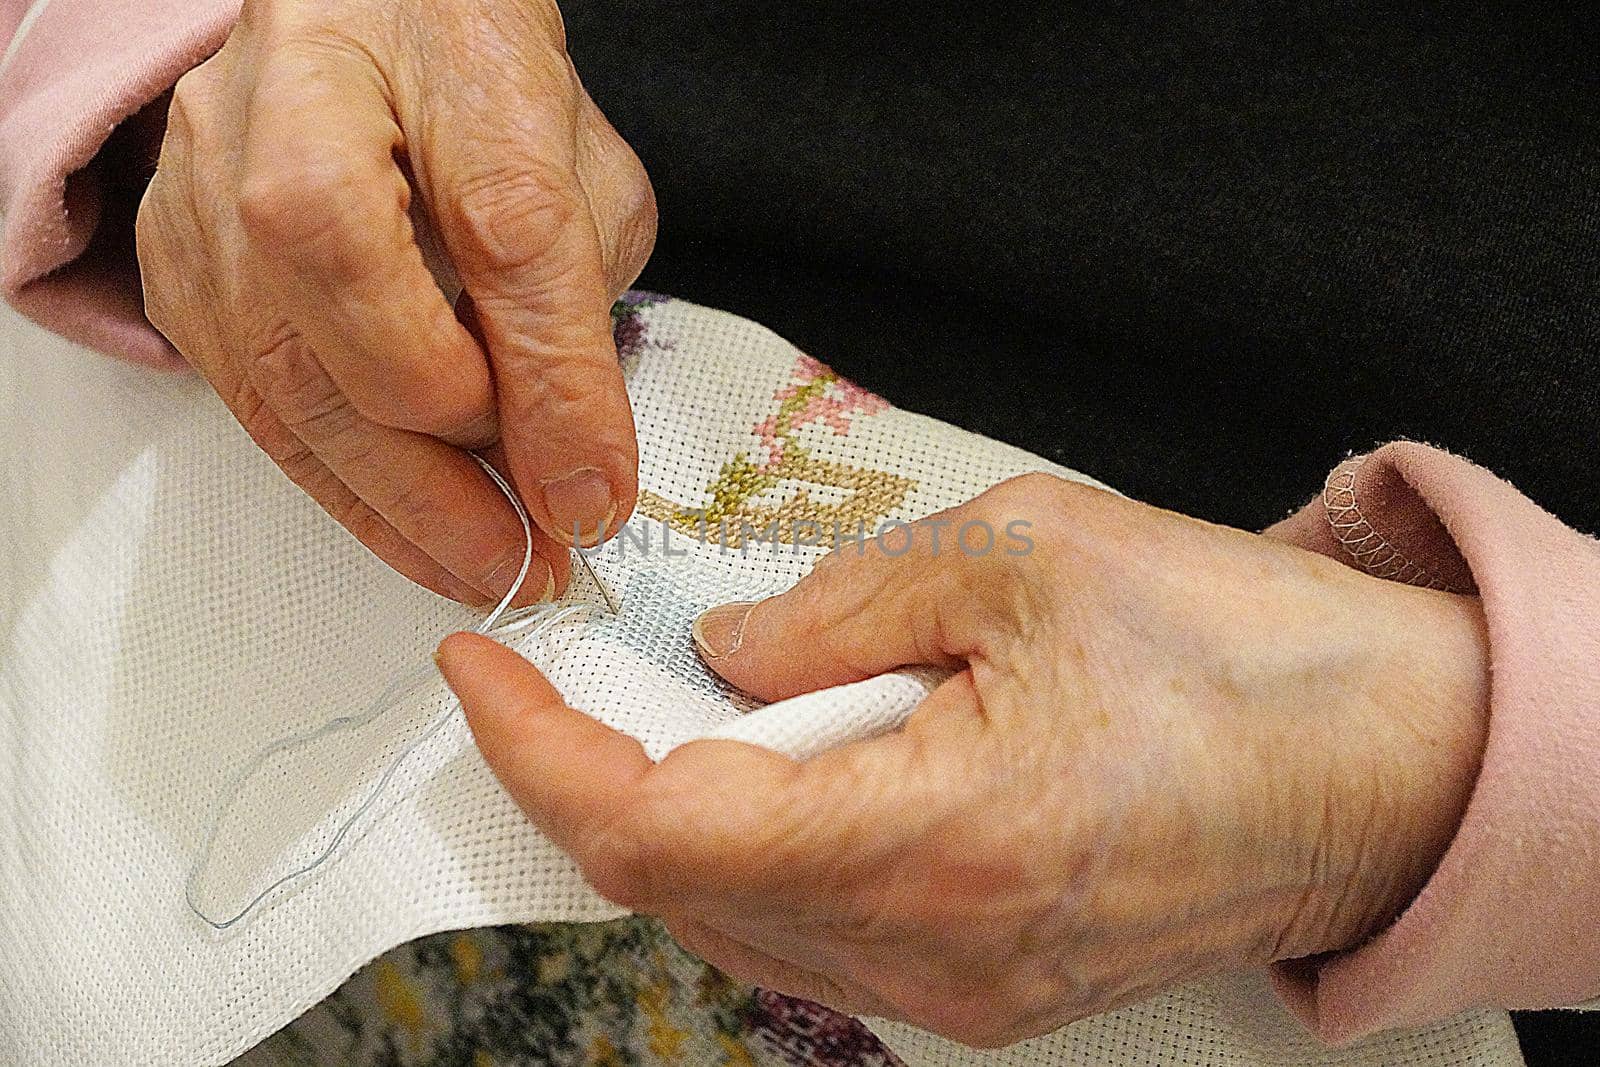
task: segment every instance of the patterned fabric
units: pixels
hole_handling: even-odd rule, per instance
[[[858,1022],[812,1003],[738,985],[680,948],[653,919],[631,918],[606,923],[511,926],[438,934],[400,947],[375,960],[307,1014],[235,1062],[235,1067],[496,1067],[537,1064],[558,1067],[640,1067],[658,1065],[704,1067],[900,1067],[900,1062]]]
[[[842,377],[812,357],[799,354],[788,384],[773,394],[774,409],[750,427],[761,448],[756,457],[739,450],[725,462],[697,505],[670,500],[646,489],[640,492],[637,512],[687,534],[733,549],[752,539],[784,544],[834,542],[853,534],[858,540],[873,536],[881,522],[903,503],[916,481],[888,471],[849,464],[817,456],[800,442],[800,428],[812,423],[828,428],[836,438],[848,435],[854,418],[888,410],[888,402]],[[651,338],[639,310],[668,301],[667,297],[640,291],[627,292],[611,309],[615,344],[625,366],[650,346],[669,351],[673,342]],[[788,489],[778,502],[766,498],[782,486]]]

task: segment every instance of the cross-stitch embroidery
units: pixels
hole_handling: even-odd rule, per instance
[[[717,479],[707,488],[709,502],[699,508],[678,504],[648,491],[641,493],[638,511],[671,527],[736,549],[751,538],[794,544],[796,537],[868,534],[900,505],[916,482],[886,471],[855,467],[819,457],[800,443],[799,430],[810,423],[826,426],[838,437],[848,434],[855,418],[887,410],[888,402],[845,379],[811,357],[800,356],[790,384],[776,391],[777,411],[751,428],[765,454],[757,459],[741,451],[724,464]],[[785,482],[801,484],[779,504],[760,503],[761,496]],[[807,486],[844,490],[848,495],[838,502],[819,499]]]

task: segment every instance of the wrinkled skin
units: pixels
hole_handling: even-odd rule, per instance
[[[635,502],[638,459],[631,416],[609,331],[609,305],[640,272],[655,239],[654,197],[640,163],[585,94],[567,56],[560,16],[548,0],[333,0],[250,0],[224,48],[181,80],[173,93],[158,169],[139,209],[137,244],[149,319],[215,388],[251,436],[292,478],[377,555],[420,584],[465,603],[487,604],[505,592],[521,561],[525,541],[514,513],[464,449],[484,448],[513,479],[542,533],[522,603],[565,586],[575,523],[589,542],[625,521]],[[410,216],[414,197],[432,222],[468,294],[454,312],[425,267]]]
[[[453,635],[440,647],[440,666],[463,702],[484,757],[535,824],[573,855],[598,892],[630,908],[661,916],[685,945],[736,977],[846,1010],[903,1019],[971,1045],[1009,1044],[1197,976],[1353,946],[1392,919],[1424,883],[1453,834],[1473,781],[1486,727],[1486,638],[1477,600],[1379,581],[1297,548],[1176,515],[1042,474],[1014,480],[918,527],[914,549],[901,555],[845,545],[784,596],[701,618],[702,653],[720,674],[760,698],[778,699],[911,664],[940,664],[955,672],[897,732],[800,762],[737,742],[691,742],[652,765],[636,742],[566,707],[537,670],[513,653],[477,635]],[[975,518],[997,530],[1026,519],[1032,552],[974,558],[950,548],[954,531]]]

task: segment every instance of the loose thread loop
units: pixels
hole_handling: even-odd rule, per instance
[[[363,816],[369,811],[410,756],[443,728],[461,708],[459,700],[452,700],[417,737],[403,747],[387,765],[358,807],[341,823],[326,846],[308,862],[273,881],[236,912],[220,919],[207,914],[196,899],[198,882],[208,866],[225,817],[248,782],[272,757],[298,749],[316,740],[369,723],[411,691],[435,676],[434,666],[425,663],[392,680],[360,713],[335,717],[317,728],[273,741],[254,755],[224,788],[204,840],[185,883],[184,894],[189,911],[215,930],[224,930],[237,924],[278,889],[318,869],[330,859]],[[508,608],[522,588],[532,563],[534,541],[531,521],[524,506],[506,479],[480,456],[474,458],[514,508],[521,525],[525,542],[522,566],[506,595],[473,630],[479,634],[500,640],[515,635],[538,636],[571,618],[589,611],[589,605],[539,605],[511,615]]]

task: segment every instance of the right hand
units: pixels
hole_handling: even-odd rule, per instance
[[[158,168],[139,210],[137,240],[148,318],[213,385],[251,436],[289,476],[379,557],[418,583],[463,603],[490,604],[505,592],[523,559],[524,539],[514,512],[464,449],[483,449],[509,475],[538,527],[536,557],[518,604],[564,588],[575,524],[587,543],[614,532],[632,511],[637,490],[637,444],[610,328],[609,305],[637,276],[654,245],[655,211],[651,186],[637,158],[586,95],[567,56],[561,18],[551,0],[247,0],[239,24],[219,53],[184,77],[174,91]],[[415,193],[465,286],[458,318],[426,267],[410,218]]]
[[[1200,977],[1351,948],[1393,920],[1425,884],[1454,836],[1476,781],[1488,723],[1489,642],[1479,601],[1378,579],[1297,547],[1195,520],[1042,473],[1004,482],[967,504],[830,555],[789,591],[759,603],[723,605],[700,617],[692,632],[709,669],[758,700],[780,700],[919,664],[953,671],[898,729],[799,761],[744,741],[697,739],[653,761],[638,741],[567,705],[546,678],[513,650],[477,634],[447,637],[437,657],[488,764],[535,824],[573,857],[597,891],[631,910],[659,916],[685,946],[735,979],[848,1011],[904,1020],[970,1045],[1008,1045]]]

